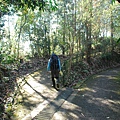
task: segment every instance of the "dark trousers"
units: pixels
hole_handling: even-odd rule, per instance
[[[55,88],[55,77],[57,81],[56,82],[58,85],[59,83],[59,70],[51,70],[51,76],[53,85]]]

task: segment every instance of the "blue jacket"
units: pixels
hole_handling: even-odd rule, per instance
[[[51,57],[48,62],[47,69],[47,71],[50,71],[50,61]],[[61,72],[61,67],[60,60],[58,57],[59,69]]]

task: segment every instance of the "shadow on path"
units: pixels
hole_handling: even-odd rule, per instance
[[[42,70],[35,72],[34,73],[27,76],[24,81],[25,81],[25,83],[22,88],[24,91],[24,95],[23,93],[24,98],[21,105],[20,111],[18,112],[18,116],[19,120],[30,120],[34,118],[35,116],[41,112],[42,112],[46,113],[48,116],[47,112],[45,112],[46,108],[44,107],[53,106],[54,109],[55,107],[55,111],[50,115],[53,115],[56,110],[57,112],[57,110],[70,95],[73,91],[72,89],[63,89],[63,88],[59,91],[58,91],[51,86],[50,72],[49,74],[46,70],[47,69],[42,69]],[[46,115],[42,113],[43,119]],[[50,116],[46,117],[49,118],[49,117]],[[21,112],[22,111],[24,112]]]
[[[22,113],[18,116],[19,120],[73,120],[118,120],[119,117],[120,119],[120,95],[118,91],[120,87],[120,83],[116,80],[117,78],[118,73],[120,72],[120,68],[116,68],[114,69],[105,71],[100,73],[100,74],[93,76],[93,78],[86,81],[83,85],[83,87],[78,90],[75,91],[69,88],[62,89],[58,92],[53,88],[51,86],[50,73],[46,73],[46,69],[39,70],[41,71],[34,72],[34,74],[29,75],[26,79],[26,84],[22,87],[25,91],[25,98],[23,102],[22,107],[24,108]]]
[[[84,87],[80,89],[80,91],[75,95],[74,99],[70,100],[71,101],[67,100],[61,107],[54,115],[52,119],[53,120],[93,120],[119,120],[120,116],[120,95],[118,91],[120,90],[120,83],[116,80],[117,78],[118,73],[120,72],[120,68],[116,68],[114,69],[102,72],[94,77],[94,79],[91,79],[85,82]]]

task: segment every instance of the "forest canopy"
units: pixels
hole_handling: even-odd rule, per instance
[[[88,59],[92,55],[90,55],[94,50],[94,54],[99,51],[99,52],[105,52],[120,48],[116,47],[119,43],[120,33],[119,34],[120,26],[120,15],[119,17],[120,12],[119,1],[115,0],[110,1],[106,1],[98,0],[100,1],[90,0],[85,1],[83,0],[61,0],[57,1],[53,0],[13,0],[2,0],[0,3],[0,10],[1,8],[0,15],[0,36],[1,56],[7,58],[1,59],[1,63],[7,59],[17,59],[27,55],[32,56],[47,56],[51,54],[51,52],[55,51],[59,54],[67,55],[82,52],[83,54],[87,54]]]
[[[54,0],[1,0],[0,3],[0,16],[4,15],[5,14],[9,13],[9,14],[13,12],[13,13],[18,11],[19,10],[25,9],[26,10],[30,9],[34,11],[37,7],[41,12],[41,10],[45,10],[49,9],[56,10],[57,6],[56,1]]]

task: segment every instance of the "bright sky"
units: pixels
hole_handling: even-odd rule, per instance
[[[13,38],[16,33],[15,32],[15,28],[14,28],[18,19],[18,16],[16,15],[11,16],[5,15],[4,18],[6,21],[5,22],[5,26],[4,26],[7,32],[10,28],[10,32],[11,38],[13,35]],[[23,49],[24,55],[25,53],[30,51],[29,44],[30,46],[30,42],[28,41],[26,42],[25,42],[20,45],[24,46],[22,47]]]
[[[6,21],[5,22],[5,28],[8,28],[9,27],[12,32],[14,29],[14,27],[18,18],[18,16],[17,15],[11,16],[6,15],[4,16]]]

